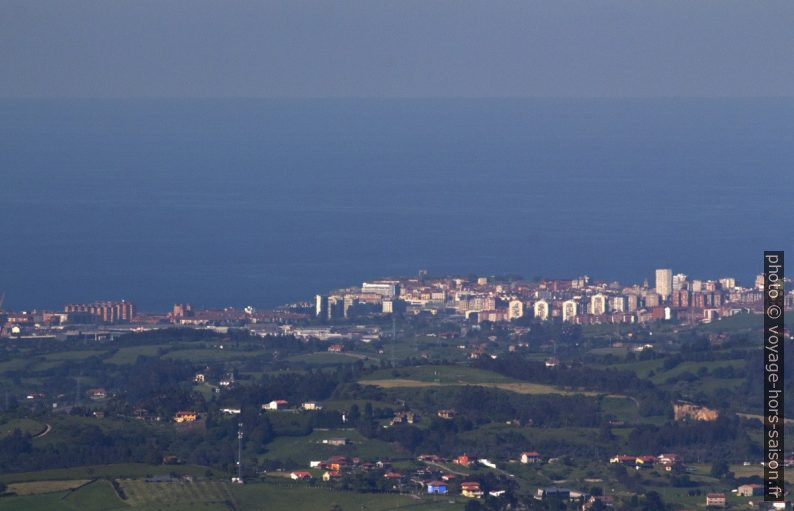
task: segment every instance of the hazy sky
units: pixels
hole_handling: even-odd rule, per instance
[[[0,0],[0,97],[192,96],[334,97],[573,96],[794,96],[794,1],[667,0],[419,1],[380,1],[374,0],[306,1],[158,0],[154,1]]]

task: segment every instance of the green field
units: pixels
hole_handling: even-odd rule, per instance
[[[696,330],[703,332],[708,332],[735,331],[761,329],[763,328],[763,317],[761,314],[743,313],[720,319],[712,322],[697,326]],[[785,320],[787,321],[791,320],[790,313],[786,313]]]
[[[358,382],[362,384],[372,385],[387,389],[398,388],[419,388],[441,386],[478,385],[523,394],[529,394],[540,395],[544,394],[597,396],[605,393],[592,391],[585,389],[566,389],[551,385],[526,382],[513,379],[494,372],[474,368],[459,366],[417,366],[413,367],[375,371]],[[624,396],[615,395],[614,398],[624,398]]]
[[[308,436],[296,437],[279,437],[266,445],[267,452],[263,455],[263,459],[289,459],[297,463],[300,467],[308,468],[309,461],[325,459],[333,455],[357,456],[371,460],[382,458],[399,458],[400,456],[409,457],[409,453],[404,453],[395,445],[380,440],[364,438],[359,432],[352,430],[321,430],[317,429]],[[322,439],[347,438],[352,442],[343,446],[334,446],[322,443]]]
[[[704,368],[710,371],[718,368],[727,367],[732,367],[735,369],[741,369],[748,363],[744,360],[717,360],[719,361],[695,362],[683,362],[668,371],[661,372],[657,370],[655,375],[649,379],[657,384],[663,384],[669,378],[678,376],[686,372],[697,374],[699,369]]]
[[[167,345],[145,345],[141,346],[133,346],[120,348],[119,350],[103,362],[116,365],[133,364],[139,356],[153,357],[158,355],[161,349],[167,349],[171,347]]]
[[[513,383],[518,381],[494,372],[463,366],[444,366],[428,365],[375,371],[362,380],[362,384],[369,380],[377,380],[402,379],[441,384],[478,384],[501,383]]]
[[[118,483],[126,498],[126,502],[133,507],[152,507],[156,505],[213,504],[220,504],[225,506],[234,500],[228,489],[228,483],[215,481],[188,481],[150,482],[139,480],[119,480]]]
[[[107,352],[103,350],[76,350],[72,351],[65,351],[49,353],[43,356],[48,361],[82,360],[96,356],[101,356]]]
[[[167,358],[200,363],[214,361],[246,360],[259,356],[271,355],[271,353],[263,350],[249,351],[226,349],[211,348],[203,349],[192,348],[170,351],[162,357]]]
[[[654,359],[652,360],[647,360],[627,362],[608,365],[598,364],[591,364],[592,368],[602,369],[606,369],[618,371],[630,371],[635,373],[640,378],[647,378],[652,371],[655,373],[659,371],[663,363],[664,360]],[[616,350],[622,350],[625,352],[626,348],[605,348],[603,349]],[[598,350],[591,350],[591,352],[595,352]]]
[[[287,358],[291,362],[303,362],[309,365],[324,367],[325,366],[336,366],[340,364],[347,364],[354,363],[360,360],[364,360],[368,356],[359,354],[347,353],[316,352],[312,353],[297,355]],[[369,361],[372,362],[371,358]]]
[[[33,481],[13,483],[8,485],[7,492],[19,495],[33,495],[45,493],[50,493],[76,489],[90,482],[90,480],[56,480],[52,481]]]
[[[18,419],[13,419],[0,423],[0,437],[1,437],[11,434],[15,429],[19,429],[23,434],[27,434],[32,436],[40,433],[45,429],[45,425],[38,421],[31,419],[22,418]]]
[[[75,489],[35,495],[0,497],[0,510],[29,511],[49,511],[53,510],[76,511],[246,511],[326,511],[336,503],[344,510],[358,510],[381,511],[403,509],[407,511],[461,511],[464,505],[459,499],[438,497],[391,494],[380,494],[345,492],[287,480],[276,482],[253,482],[243,485],[235,485],[225,482],[205,481],[149,482],[139,480],[119,480],[118,484],[126,498],[122,499],[108,480],[99,480],[85,484]]]
[[[29,511],[50,511],[54,510],[75,511],[106,511],[130,509],[118,496],[109,481],[99,480],[80,487],[75,490],[26,496],[20,496],[0,497],[0,510]]]
[[[274,485],[259,483],[233,487],[233,493],[241,510],[252,510],[327,511],[336,503],[345,511],[361,510],[374,511],[400,510],[411,511],[461,511],[465,505],[460,499],[437,497],[388,494],[367,494],[338,491],[321,488],[312,488],[300,483],[281,485]]]
[[[568,390],[549,385],[524,382],[517,382],[513,383],[481,383],[476,385],[500,389],[521,394],[530,394],[539,395],[546,394],[569,395],[583,395],[592,396],[601,395],[602,393],[584,390]],[[385,388],[419,388],[437,386],[445,386],[468,385],[468,383],[444,383],[430,382],[415,380],[394,378],[396,379],[374,380],[361,380],[360,383]]]
[[[203,466],[195,465],[154,465],[129,463],[131,464],[118,464],[83,466],[61,469],[54,469],[31,472],[5,473],[0,475],[0,481],[7,483],[34,481],[81,479],[106,478],[138,478],[150,475],[175,473],[182,475],[203,476],[208,468]]]

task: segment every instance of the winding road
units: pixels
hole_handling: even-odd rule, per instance
[[[52,426],[49,424],[45,424],[45,429],[41,432],[33,436],[32,438],[40,438],[45,436],[52,430]]]

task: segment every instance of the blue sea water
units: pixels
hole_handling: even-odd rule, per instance
[[[503,273],[564,278],[585,274],[597,279],[640,281],[662,265],[699,279],[733,275],[747,284],[761,269],[763,249],[792,249],[794,226],[791,197],[794,186],[794,99],[472,100],[161,100],[0,100],[0,292],[5,291],[7,308],[60,307],[65,303],[127,298],[144,310],[159,310],[182,300],[198,306],[248,305],[269,306],[309,298],[315,293],[386,275],[413,275],[422,267],[434,274]]]

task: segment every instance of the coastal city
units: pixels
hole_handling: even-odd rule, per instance
[[[592,280],[586,275],[578,278],[528,281],[514,276],[477,276],[432,278],[422,269],[416,277],[380,279],[318,295],[313,300],[265,310],[249,306],[218,309],[196,309],[189,303],[176,304],[167,312],[142,312],[130,301],[103,301],[86,304],[68,304],[60,311],[3,311],[0,337],[26,339],[80,337],[107,338],[126,332],[165,328],[171,325],[200,328],[244,327],[254,333],[265,335],[285,334],[325,340],[389,334],[378,331],[359,335],[344,326],[398,313],[401,317],[426,316],[459,323],[514,322],[518,320],[557,321],[579,325],[598,324],[643,324],[659,321],[688,325],[707,323],[745,312],[760,313],[763,308],[764,275],[758,275],[754,282],[741,285],[732,277],[704,280],[688,278],[685,274],[663,268],[655,270],[655,278],[626,286],[618,282]],[[785,309],[794,308],[794,289],[785,294]]]

